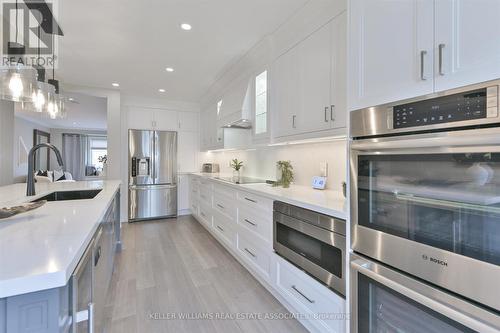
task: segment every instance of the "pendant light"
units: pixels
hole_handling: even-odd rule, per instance
[[[55,90],[55,94],[53,96],[49,101],[47,107],[47,111],[51,119],[62,118],[66,118],[65,101],[64,97],[60,93],[59,85],[59,81],[55,79],[55,65],[52,68],[52,79],[48,79],[48,83],[53,86]],[[53,34],[53,58],[55,63],[55,34]]]
[[[47,105],[52,98],[55,93],[55,87],[52,85],[45,82],[45,68],[39,65],[40,53],[40,43],[41,35],[40,24],[38,30],[37,61],[37,81],[34,90],[32,94],[32,102],[33,108],[35,112],[41,112],[47,109]]]
[[[29,102],[32,100],[32,96],[36,79],[36,70],[29,66],[24,65],[21,61],[18,61],[0,69],[0,98],[7,100],[19,102]],[[23,44],[18,43],[18,4],[16,0],[16,42],[8,42],[8,55],[25,55],[25,48]]]

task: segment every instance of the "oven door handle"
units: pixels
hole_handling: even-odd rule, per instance
[[[351,260],[351,268],[356,271],[401,294],[432,310],[445,316],[463,325],[479,332],[498,332],[499,327],[493,327],[482,321],[473,317],[473,315],[479,313],[484,316],[489,317],[487,321],[492,323],[498,320],[496,316],[460,299],[454,297],[439,290],[380,265],[361,258]],[[430,297],[430,295],[436,295],[440,300]],[[467,311],[471,315],[466,315]]]

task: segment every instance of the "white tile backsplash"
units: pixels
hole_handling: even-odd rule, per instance
[[[261,147],[255,149],[232,151],[210,152],[201,153],[200,163],[210,162],[219,163],[221,173],[231,174],[232,170],[229,165],[230,161],[235,158],[244,162],[244,166],[242,169],[242,176],[255,177],[276,180],[276,162],[279,160],[290,160],[294,169],[295,180],[294,184],[310,186],[313,177],[321,174],[321,164],[325,162],[328,164],[328,179],[327,188],[333,190],[342,191],[341,182],[346,181],[346,174],[347,142],[343,140],[339,141],[320,143],[281,146]]]

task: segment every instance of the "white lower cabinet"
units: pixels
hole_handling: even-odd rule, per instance
[[[276,261],[276,286],[278,290],[285,298],[290,303],[301,313],[305,313],[312,318],[311,323],[318,328],[319,331],[330,332],[343,332],[345,329],[345,322],[344,318],[346,306],[345,300],[314,280],[303,272],[281,258],[277,256]]]
[[[190,206],[194,216],[241,264],[291,312],[301,314],[301,321],[310,332],[332,332],[337,333],[346,332],[346,321],[345,317],[346,309],[345,299],[336,294],[308,275],[274,253],[273,248],[273,212],[272,208],[273,200],[253,193],[242,191],[236,187],[222,185],[215,181],[192,175],[190,179]]]

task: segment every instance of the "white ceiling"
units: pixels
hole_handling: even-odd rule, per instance
[[[127,0],[88,0],[84,1],[59,1],[59,21],[65,35],[60,40],[60,70],[55,73],[65,83],[112,89],[111,82],[119,82],[121,91],[125,94],[148,97],[167,98],[173,100],[198,101],[225,69],[241,57],[260,40],[275,30],[309,0],[151,0],[147,1]],[[191,24],[194,28],[188,32],[181,30],[178,25],[184,22]],[[176,70],[172,74],[165,71],[165,67],[172,67]],[[163,94],[158,92],[159,87],[167,90]]]
[[[16,103],[16,116],[29,120],[49,128],[61,128],[70,129],[68,128],[91,130],[107,130],[107,102],[106,98],[91,96],[78,93],[74,93],[63,91],[65,98],[71,98],[76,102],[66,102],[67,117],[64,119],[49,119],[46,113],[38,113],[30,111],[22,111],[20,103]]]

